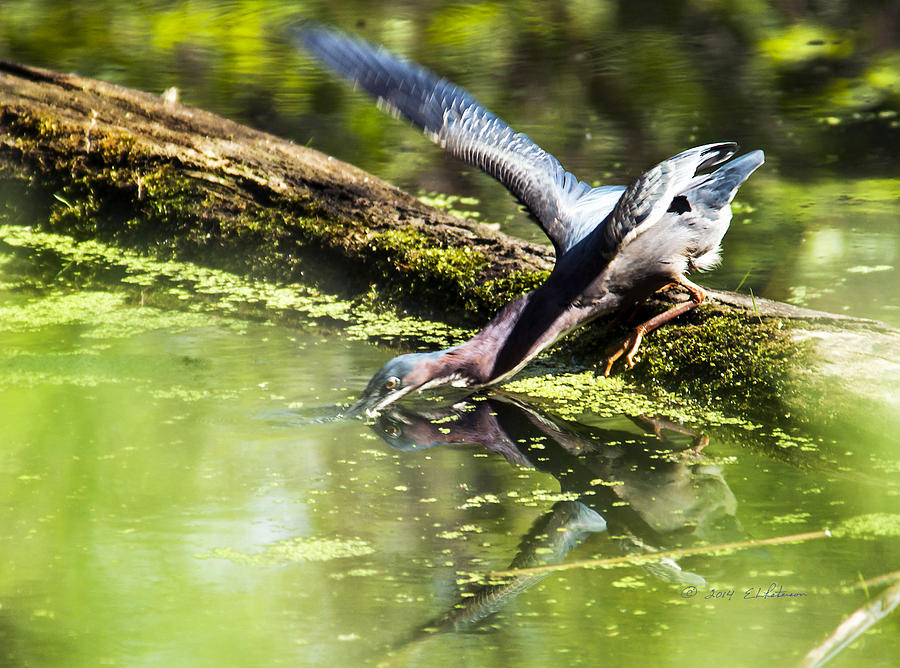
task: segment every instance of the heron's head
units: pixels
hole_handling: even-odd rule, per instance
[[[363,412],[370,417],[375,415],[384,408],[412,392],[445,384],[468,385],[448,370],[447,350],[430,353],[411,353],[398,356],[386,363],[372,378],[361,396],[347,411],[347,415],[355,415]]]

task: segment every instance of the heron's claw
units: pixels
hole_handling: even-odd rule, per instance
[[[650,319],[637,327],[627,339],[618,346],[607,349],[608,356],[603,376],[609,376],[613,363],[624,354],[626,363],[630,369],[634,366],[634,358],[639,348],[644,335],[653,331],[678,316],[696,307],[705,300],[706,296],[703,289],[682,277],[664,287],[676,284],[686,289],[690,296],[690,300],[682,303]]]
[[[607,350],[607,360],[603,375],[608,377],[615,361],[624,354],[626,363],[629,368],[633,368],[634,364],[634,358],[640,346],[643,337],[646,332],[644,325],[640,325],[619,345],[612,347]]]

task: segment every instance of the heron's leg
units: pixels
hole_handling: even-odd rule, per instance
[[[655,291],[654,290],[654,294],[658,294],[658,293],[666,291],[669,288],[675,285],[679,285],[679,283],[677,282],[670,282]],[[691,284],[692,286],[695,284]],[[693,287],[697,287],[699,286],[695,286]]]
[[[633,359],[639,348],[642,339],[645,334],[649,333],[682,314],[699,306],[705,300],[706,295],[703,289],[681,276],[671,284],[677,284],[683,287],[690,295],[690,300],[674,307],[660,314],[637,326],[630,336],[619,345],[611,348],[607,352],[608,357],[603,375],[608,376],[615,361],[624,354],[626,363],[629,367],[633,367]]]
[[[629,305],[618,310],[606,326],[609,328],[615,327],[621,323],[630,321],[647,300],[648,296],[633,302]],[[657,294],[666,290],[677,283],[671,282],[652,292]]]

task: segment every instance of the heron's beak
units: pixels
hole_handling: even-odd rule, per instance
[[[346,417],[364,416],[370,418],[375,418],[387,406],[395,402],[419,387],[419,385],[410,385],[386,395],[379,392],[364,392],[362,396],[348,408],[344,415]]]
[[[379,411],[379,397],[376,395],[367,395],[365,394],[345,410],[342,415],[345,417],[356,417],[358,416],[371,418],[377,416]]]

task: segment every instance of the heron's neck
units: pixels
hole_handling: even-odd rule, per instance
[[[469,340],[460,345],[442,352],[438,362],[443,368],[441,373],[453,377],[466,379],[466,383],[471,386],[484,386],[493,384],[508,377],[554,340],[553,325],[559,314],[551,314],[536,291],[515,299],[500,310],[490,323]]]
[[[541,288],[516,299],[504,307],[485,328],[468,341],[444,352],[441,363],[472,380],[471,385],[490,385],[506,379],[518,371],[530,360],[558,339],[583,324],[615,308],[619,301],[618,296],[610,294],[589,303],[563,298],[552,289],[544,289],[546,285]]]

